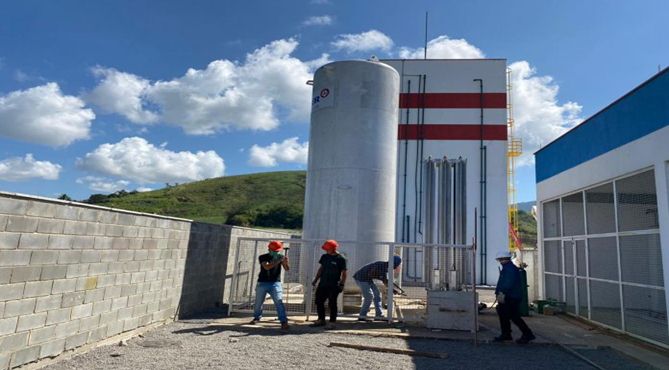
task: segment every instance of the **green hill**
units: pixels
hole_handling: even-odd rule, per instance
[[[302,221],[306,175],[306,171],[291,171],[289,172],[273,172],[215,178],[206,180],[173,186],[169,185],[163,189],[146,192],[129,192],[121,191],[108,195],[94,194],[85,202],[98,205],[142,212],[178,217],[213,223],[222,223],[243,226],[253,226],[298,229],[302,228]]]

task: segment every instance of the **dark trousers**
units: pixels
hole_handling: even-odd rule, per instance
[[[316,293],[315,301],[317,309],[318,319],[321,320],[325,320],[325,302],[327,299],[330,312],[330,322],[336,322],[337,316],[337,299],[339,292],[338,286],[318,286]]]
[[[502,336],[509,337],[511,336],[511,321],[519,328],[523,336],[529,336],[533,334],[531,330],[520,316],[520,301],[518,300],[506,298],[504,304],[498,304],[496,308],[499,318],[501,328]]]

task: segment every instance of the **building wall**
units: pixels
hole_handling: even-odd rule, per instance
[[[17,366],[43,358],[56,356],[62,352],[150,324],[169,321],[226,303],[226,288],[231,276],[231,245],[240,236],[285,237],[286,233],[280,233],[197,223],[188,220],[144,214],[49,199],[0,192],[0,369]]]
[[[402,77],[398,134],[398,167],[396,241],[423,242],[421,231],[416,223],[420,201],[420,173],[417,169],[417,157],[422,160],[428,157],[457,159],[461,157],[467,160],[467,226],[466,239],[468,244],[474,236],[474,208],[481,215],[480,180],[481,156],[480,146],[481,130],[481,100],[479,83],[473,79],[483,79],[483,145],[487,147],[487,233],[486,278],[480,282],[481,274],[477,273],[479,282],[486,284],[495,284],[498,276],[497,265],[494,258],[498,250],[508,250],[507,141],[506,59],[477,59],[473,60],[386,60],[382,61],[397,69]],[[482,242],[478,240],[477,271],[481,272],[480,254]],[[421,136],[423,138],[422,157],[419,148]],[[406,216],[410,217],[409,224],[405,224]],[[425,75],[424,81],[418,75]],[[425,95],[421,94],[424,85]]]
[[[665,287],[669,285],[669,275],[666,271],[669,264],[669,183],[667,175],[669,156],[669,94],[669,70],[665,70],[631,92],[562,137],[542,149],[536,154],[537,177],[537,201],[539,208],[538,228],[540,244],[542,271],[548,271],[549,267],[544,265],[549,246],[546,241],[552,236],[547,234],[546,225],[559,221],[559,215],[548,211],[547,204],[556,199],[614,181],[618,184],[620,180],[629,176],[651,170],[654,176],[655,199],[648,199],[650,213],[657,204],[657,227],[647,227],[638,231],[619,230],[621,213],[606,212],[606,204],[602,203],[597,207],[591,204],[592,214],[604,223],[608,217],[617,226],[609,233],[612,244],[610,257],[619,261],[620,266],[611,266],[607,263],[591,263],[598,269],[603,265],[610,271],[618,274],[620,289],[611,297],[619,300],[609,302],[612,307],[621,305],[620,299],[625,300],[625,286],[634,287],[620,277],[632,261],[653,252],[651,246],[639,242],[635,253],[627,254],[624,250],[626,241],[638,237],[658,237],[660,252],[652,261],[642,260],[635,264],[635,270],[642,274],[660,267],[660,281],[652,284],[641,284],[636,286],[652,285],[656,287],[650,290],[651,294],[643,299],[664,300],[664,318],[654,324],[667,326],[666,309],[669,305]],[[646,337],[629,329],[636,318],[623,318],[623,327],[618,329]],[[665,345],[669,344],[664,337],[649,338]],[[539,295],[546,297],[548,288],[542,284]],[[591,317],[595,321],[609,325],[603,317]],[[550,274],[543,274],[550,278],[541,282],[552,285]],[[599,253],[595,258],[606,257],[606,253]],[[555,240],[569,240],[558,236]],[[633,302],[628,297],[625,304]],[[616,201],[625,194],[618,194]],[[642,214],[638,218],[647,217]],[[636,200],[637,204],[644,202]]]

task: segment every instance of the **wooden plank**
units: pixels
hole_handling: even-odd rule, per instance
[[[378,352],[398,354],[412,356],[417,356],[433,358],[444,359],[448,357],[448,353],[425,352],[408,349],[401,349],[391,348],[372,346],[351,344],[347,343],[335,342],[330,342],[329,347],[338,347],[372,351]]]

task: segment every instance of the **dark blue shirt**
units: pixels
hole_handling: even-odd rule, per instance
[[[504,293],[506,298],[520,300],[522,299],[522,291],[521,282],[520,269],[511,262],[503,264],[497,284],[495,294]]]
[[[387,283],[388,262],[378,261],[366,265],[359,269],[354,275],[354,279],[359,281],[366,282],[370,282],[374,279],[380,280]]]

